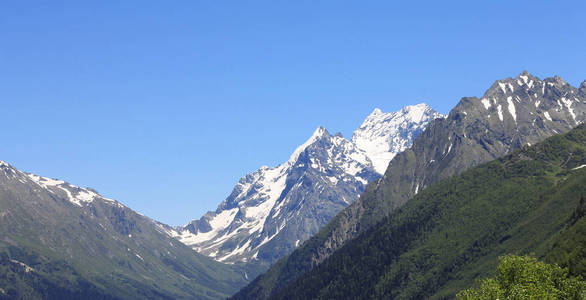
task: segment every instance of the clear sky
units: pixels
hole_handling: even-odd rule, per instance
[[[445,114],[464,96],[480,96],[497,79],[516,76],[524,69],[541,78],[558,75],[576,87],[586,78],[586,1],[445,1],[413,2],[408,6],[392,1],[4,1],[0,4],[0,95],[2,131],[0,138],[0,158],[20,169],[90,187],[149,216],[172,225],[181,225],[213,209],[227,196],[240,177],[264,165],[273,166],[285,161],[298,144],[303,143],[319,124],[348,136],[376,106],[390,112],[406,105],[424,102]]]

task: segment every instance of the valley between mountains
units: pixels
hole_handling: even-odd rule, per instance
[[[321,126],[280,165],[264,166],[240,179],[216,209],[179,227],[168,226],[136,212],[116,200],[104,198],[96,190],[25,172],[3,161],[0,165],[0,299],[228,299],[272,299],[453,298],[457,292],[473,285],[475,280],[493,275],[498,256],[506,254],[532,254],[545,261],[568,267],[571,275],[584,279],[585,249],[582,200],[586,194],[585,159],[586,81],[575,88],[558,76],[541,79],[525,71],[516,77],[496,80],[481,97],[465,97],[445,116],[423,103],[405,107],[393,113],[375,109],[348,139]]]

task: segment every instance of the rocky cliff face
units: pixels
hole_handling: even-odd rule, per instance
[[[325,128],[319,127],[308,140],[291,155],[288,161],[274,168],[264,167],[241,179],[228,198],[221,203],[215,212],[210,212],[180,229],[173,235],[197,251],[221,261],[230,263],[255,261],[271,263],[291,252],[325,225],[340,211],[356,200],[367,184],[380,178],[391,158],[411,144],[413,140],[431,120],[441,116],[424,104],[406,107],[395,113],[383,113],[376,108],[354,134],[351,142],[339,134],[331,135]]]
[[[519,76],[496,81],[481,98],[463,98],[445,119],[435,119],[415,140],[409,149],[395,156],[388,166],[383,177],[367,187],[367,191],[355,202],[336,216],[330,224],[303,246],[291,254],[287,260],[280,262],[238,294],[263,298],[275,292],[300,275],[321,262],[348,241],[373,225],[393,210],[399,207],[419,191],[440,180],[459,173],[469,168],[506,154],[515,149],[536,143],[551,135],[568,131],[586,119],[586,90],[584,82],[578,90],[559,77],[540,79],[524,71]]]

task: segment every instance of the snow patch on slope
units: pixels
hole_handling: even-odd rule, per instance
[[[517,118],[515,106],[513,102],[512,101],[512,97],[509,96],[507,99],[508,105],[508,110],[511,115],[515,121],[516,123]]]
[[[485,108],[486,109],[488,110],[491,106],[491,104],[489,100],[485,98],[481,99],[481,101]]]
[[[228,226],[232,221],[235,215],[238,211],[238,207],[230,210],[226,210],[221,212],[209,221],[212,228],[213,229],[207,232],[201,232],[197,234],[192,234],[188,231],[183,232],[179,234],[164,229],[167,233],[172,235],[175,237],[179,237],[180,241],[186,244],[193,244],[208,240],[214,237],[218,234],[220,230]]]
[[[562,96],[561,100],[568,110],[568,111],[575,123],[576,123],[576,116],[574,112],[574,111],[571,106],[572,106],[572,101],[563,97]]]
[[[90,190],[81,188],[70,184],[64,181],[40,176],[33,174],[28,173],[27,176],[34,182],[46,189],[53,191],[52,188],[56,188],[62,191],[66,194],[68,200],[78,206],[83,206],[82,203],[89,203],[93,201],[95,197],[101,197],[96,193]],[[110,199],[102,198],[106,200],[114,201]]]
[[[123,205],[114,200],[106,198],[89,188],[82,188],[69,183],[62,180],[45,177],[30,173],[20,171],[6,162],[0,161],[0,167],[2,167],[6,175],[10,178],[17,180],[22,183],[32,182],[50,193],[58,195],[62,197],[64,196],[70,202],[82,208],[84,203],[91,203],[97,198],[113,203],[119,206]]]

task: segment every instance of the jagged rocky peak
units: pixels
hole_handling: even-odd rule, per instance
[[[373,111],[367,118],[371,116],[374,116],[383,114],[382,110],[378,109],[380,108],[375,108]]]
[[[433,122],[429,131],[435,133],[426,137],[427,140],[415,141],[418,147],[429,150],[425,155],[429,163],[421,167],[423,176],[414,180],[413,191],[429,186],[430,170],[440,161],[453,160],[452,164],[460,169],[469,168],[465,157],[475,152],[473,162],[490,160],[526,145],[532,145],[554,134],[562,133],[586,121],[586,95],[566,82],[559,76],[541,79],[525,71],[516,77],[497,80],[485,93],[481,98],[473,97],[464,97],[451,112],[445,122]]]
[[[437,163],[441,161],[452,161],[455,170],[469,168],[466,157],[474,153],[473,163],[490,160],[523,146],[535,144],[552,135],[567,131],[586,120],[586,95],[567,83],[559,76],[541,79],[524,70],[518,77],[498,80],[487,90],[481,98],[473,97],[464,97],[450,112],[448,118],[442,121],[433,122],[425,138],[414,142],[418,147],[427,151],[422,157],[426,157],[427,164],[421,165],[421,177],[413,179],[412,188],[414,193],[432,183],[429,178],[433,168],[444,168]],[[443,170],[443,174],[454,175]]]
[[[200,219],[189,223],[176,234],[179,239],[199,252],[224,262],[236,262],[256,259],[272,262],[293,250],[298,244],[311,236],[340,210],[350,204],[364,188],[367,183],[378,178],[368,157],[351,143],[340,135],[332,136],[324,127],[319,126],[306,142],[299,146],[285,163],[272,168],[264,166],[241,179],[230,194],[219,206],[215,212],[209,212]],[[275,251],[273,243],[278,245]]]
[[[508,78],[496,81],[479,100],[477,97],[464,98],[450,114],[457,115],[461,118],[471,119],[478,118],[483,119],[487,118],[489,122],[501,122],[506,127],[516,132],[522,124],[530,122],[527,131],[534,127],[542,128],[548,123],[562,123],[567,129],[576,126],[584,119],[583,113],[584,105],[580,98],[584,96],[584,93],[570,85],[558,76],[547,78],[542,80],[526,71],[524,71],[515,78]],[[486,115],[482,117],[476,114],[473,118],[467,115],[476,113]]]
[[[322,126],[318,126],[312,135],[312,137],[320,137],[325,135],[329,136],[330,135],[326,128],[325,128]]]
[[[306,145],[307,145],[316,140],[322,138],[331,136],[327,129],[326,128],[322,126],[318,126],[308,140],[303,144]]]
[[[257,260],[271,263],[290,252],[326,224],[341,210],[357,199],[368,183],[380,178],[392,156],[411,144],[412,140],[433,118],[441,116],[424,104],[406,107],[395,113],[385,113],[378,109],[374,110],[355,133],[352,141],[346,139],[340,134],[332,135],[322,126],[317,127],[311,136],[293,152],[287,161],[275,167],[264,166],[241,179],[230,194],[215,210],[181,228],[173,235],[199,252],[220,261],[230,263]]]
[[[358,129],[354,133],[352,137],[352,142],[360,149],[366,152],[372,161],[376,171],[380,174],[384,173],[391,159],[398,153],[403,151],[411,146],[414,138],[424,130],[431,120],[445,116],[435,111],[423,102],[417,105],[407,106],[396,112],[384,113],[379,108],[375,108],[373,112],[369,115]]]
[[[318,126],[309,139],[304,143],[296,148],[296,149],[290,157],[288,162],[293,162],[298,158],[299,154],[305,150],[308,146],[316,142],[317,140],[325,138],[331,138],[331,136],[327,130],[322,126]]]
[[[487,90],[486,94],[495,94],[500,92],[501,95],[513,94],[517,92],[529,91],[533,91],[537,92],[541,91],[541,95],[545,94],[548,86],[560,88],[567,87],[571,88],[571,86],[562,78],[556,75],[553,77],[546,78],[542,80],[526,71],[524,71],[514,78],[507,78],[495,81],[495,83]]]

